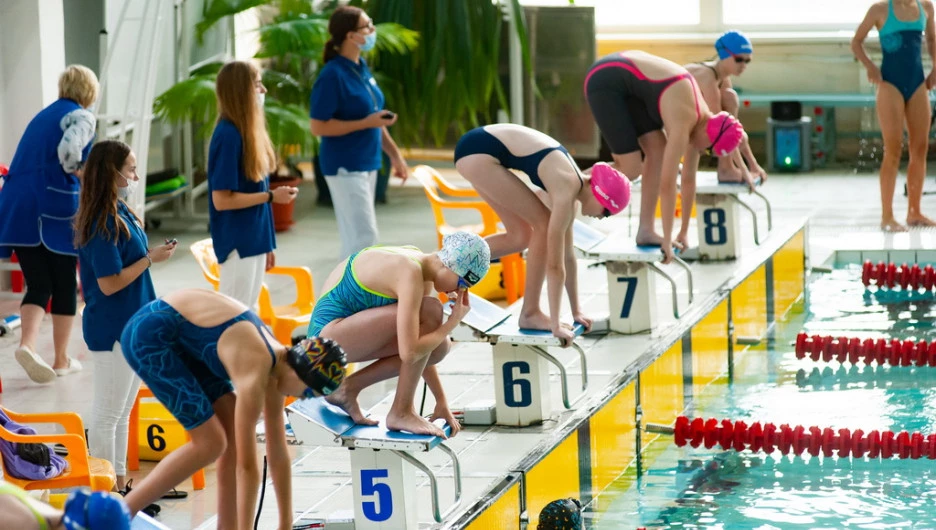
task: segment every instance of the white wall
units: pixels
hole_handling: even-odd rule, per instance
[[[10,162],[25,127],[37,112],[58,98],[57,80],[65,66],[64,45],[64,24],[62,0],[3,0],[0,4],[0,115],[2,126],[0,130],[0,161]]]

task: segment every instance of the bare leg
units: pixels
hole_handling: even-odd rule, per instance
[[[885,231],[905,231],[906,227],[896,221],[893,210],[893,201],[902,148],[902,141],[905,112],[902,94],[892,85],[884,81],[879,86],[876,100],[877,112],[884,142],[884,152],[880,170],[880,188],[882,207],[881,227]]]
[[[907,225],[912,226],[936,226],[936,222],[923,215],[921,209],[921,201],[926,173],[926,161],[930,128],[930,107],[925,86],[921,85],[910,99],[906,106],[906,115],[909,140],[909,163],[907,171],[908,203]]]
[[[69,360],[67,354],[68,345],[73,325],[74,319],[73,315],[53,315],[52,316],[55,357],[53,369],[66,368],[69,366]]]
[[[39,332],[42,320],[45,314],[45,308],[32,304],[25,304],[20,307],[21,327],[21,336],[20,345],[25,346],[35,351]]]
[[[219,419],[215,416],[203,424],[189,431],[192,440],[167,455],[125,499],[132,515],[159,499],[161,496],[180,483],[196,471],[214,462],[226,451],[228,441],[225,435],[225,431]]]
[[[48,383],[56,379],[57,374],[35,350],[39,331],[45,311],[44,307],[33,304],[22,304],[20,310],[22,331],[20,345],[15,352],[15,359],[23,368],[31,380],[38,383]]]
[[[234,393],[228,393],[217,400],[213,405],[215,416],[222,426],[227,443],[225,449],[217,460],[216,467],[218,486],[217,496],[218,508],[217,528],[237,528],[237,472],[237,447],[235,441],[235,413],[236,397]],[[246,450],[253,451],[253,445]]]
[[[666,142],[665,137],[662,131],[655,131],[642,135],[638,140],[645,155],[641,188],[641,200],[638,231],[636,237],[637,245],[661,245],[663,237],[655,231],[656,208],[659,197],[662,165],[662,157]]]

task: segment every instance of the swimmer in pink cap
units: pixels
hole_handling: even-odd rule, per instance
[[[536,130],[513,124],[495,124],[473,129],[462,136],[455,149],[456,168],[500,217],[506,231],[486,238],[494,259],[528,249],[527,270],[524,297],[519,322],[521,328],[549,330],[567,347],[573,339],[570,325],[560,322],[562,291],[565,286],[575,321],[590,329],[591,321],[581,310],[578,298],[576,260],[572,245],[572,226],[579,203],[583,215],[600,218],[620,213],[630,201],[630,183],[622,174],[607,164],[596,165],[590,176],[583,175],[567,150],[554,139]],[[542,312],[539,301],[544,281],[547,285],[549,314]],[[532,186],[528,185],[509,170],[518,170],[526,174]]]
[[[731,156],[742,140],[743,130],[737,120],[726,113],[712,114],[693,77],[683,66],[639,50],[615,53],[598,60],[586,74],[585,95],[603,137],[610,147],[615,167],[631,179],[643,178],[639,226],[636,241],[642,245],[660,245],[667,264],[673,257],[676,184],[682,155],[690,148],[698,150],[711,149],[716,156]],[[658,197],[661,201],[663,236],[658,235],[654,230],[655,212]],[[684,202],[683,209],[691,212],[691,205]]]

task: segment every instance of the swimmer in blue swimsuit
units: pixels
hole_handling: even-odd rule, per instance
[[[288,488],[282,496],[280,490],[289,485],[290,459],[287,449],[283,416],[284,396],[306,397],[329,394],[339,386],[344,376],[345,355],[333,341],[316,338],[306,339],[290,349],[279,344],[257,315],[232,298],[208,290],[190,289],[175,292],[149,303],[136,312],[126,325],[121,336],[121,347],[127,362],[148,386],[154,395],[186,429],[192,440],[161,461],[144,480],[125,497],[132,514],[157,499],[193,473],[218,460],[218,528],[251,528],[260,476],[255,451],[255,427],[262,411],[267,435],[266,450],[272,476],[286,479],[273,481],[279,499],[291,499]],[[279,506],[281,520],[293,518],[292,506],[287,501]]]
[[[440,417],[451,426],[453,436],[459,431],[459,425],[450,410],[435,366],[450,350],[449,335],[469,310],[467,289],[481,280],[488,271],[491,257],[487,243],[475,234],[456,232],[445,237],[441,251],[427,254],[414,247],[377,246],[364,249],[354,254],[335,268],[325,282],[325,292],[315,304],[309,327],[309,336],[317,335],[335,340],[344,348],[349,362],[376,361],[348,376],[337,391],[326,397],[329,402],[344,409],[357,424],[374,425],[379,422],[364,416],[356,397],[364,388],[398,375],[397,391],[386,419],[387,429],[442,436],[444,432],[430,421]],[[428,421],[415,412],[414,399],[420,375],[437,401],[432,418]],[[443,307],[435,293],[458,294],[449,319],[443,323]]]
[[[878,86],[876,106],[884,143],[884,152],[880,172],[880,180],[882,207],[881,228],[889,233],[908,229],[896,220],[893,209],[893,200],[902,150],[903,132],[906,127],[909,139],[909,160],[907,175],[908,212],[906,221],[909,226],[936,226],[935,222],[921,213],[921,200],[925,175],[929,133],[931,124],[928,91],[936,87],[936,69],[925,76],[922,64],[922,40],[925,31],[928,52],[932,57],[936,48],[936,30],[934,26],[934,8],[932,0],[888,0],[872,5],[856,31],[852,43],[852,51],[867,69],[868,81]],[[883,57],[880,68],[872,62],[863,48],[863,42],[872,28],[878,28]]]
[[[523,126],[511,124],[495,124],[474,129],[462,136],[455,149],[456,169],[494,210],[504,224],[505,232],[487,236],[493,258],[499,258],[529,249],[523,303],[519,319],[521,328],[549,330],[566,346],[571,344],[573,337],[570,325],[560,322],[563,286],[568,294],[574,320],[590,330],[591,320],[581,310],[578,297],[576,258],[572,244],[572,225],[579,202],[583,215],[600,218],[620,213],[630,201],[630,183],[623,175],[606,164],[596,165],[589,176],[584,176],[565,148],[548,135]],[[540,295],[545,281],[548,291],[549,315],[540,309]],[[529,187],[509,170],[519,170],[526,174],[534,188]]]

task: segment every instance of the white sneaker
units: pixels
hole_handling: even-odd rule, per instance
[[[15,356],[16,361],[22,366],[31,380],[37,383],[48,383],[56,379],[56,372],[42,359],[27,346],[23,345],[16,349]]]
[[[82,366],[80,362],[76,359],[69,357],[68,358],[69,363],[67,367],[55,369],[54,371],[57,376],[63,376],[71,374],[82,370]]]

